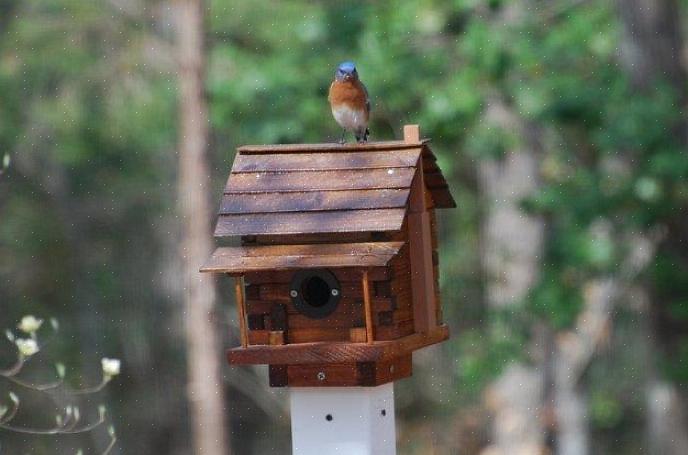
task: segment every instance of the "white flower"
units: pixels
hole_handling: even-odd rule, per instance
[[[121,363],[119,359],[102,358],[101,362],[102,366],[103,373],[106,377],[110,378],[119,374],[120,372],[120,367]]]
[[[36,341],[32,339],[27,339],[17,338],[15,342],[21,355],[25,357],[29,357],[37,353],[40,350]]]
[[[18,329],[28,334],[32,334],[39,330],[44,320],[36,318],[32,315],[25,315],[21,320],[20,324],[17,325]]]

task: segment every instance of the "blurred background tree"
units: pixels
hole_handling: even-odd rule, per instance
[[[353,59],[373,98],[372,141],[397,138],[404,123],[420,123],[452,187],[460,208],[442,214],[441,281],[445,314],[454,338],[417,356],[414,377],[397,384],[399,452],[404,454],[599,453],[683,454],[688,452],[688,243],[688,154],[686,147],[685,2],[677,0],[436,0],[384,2],[291,0],[282,2],[212,0],[206,3],[206,94],[210,115],[209,157],[212,180],[206,193],[218,199],[237,144],[335,141],[339,132],[328,111],[325,95],[337,62]],[[180,15],[172,0],[0,0],[0,155],[13,158],[0,175],[0,325],[10,325],[26,312],[57,316],[71,337],[51,346],[68,364],[87,365],[105,351],[119,354],[128,368],[104,393],[119,432],[115,453],[188,454],[192,448],[187,388],[183,268],[179,252],[182,228],[177,197],[179,61],[174,46]],[[290,443],[284,391],[267,389],[264,369],[224,367],[229,442],[236,453],[283,454]],[[238,343],[230,289],[221,289],[212,319],[225,347]],[[61,453],[61,441],[0,435],[7,453]],[[98,448],[98,441],[79,440],[79,446]]]

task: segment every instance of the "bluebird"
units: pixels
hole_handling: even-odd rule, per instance
[[[369,134],[368,123],[370,108],[370,102],[367,90],[360,80],[354,62],[347,61],[340,64],[335,73],[335,78],[330,87],[328,98],[334,118],[343,129],[342,136],[340,143],[344,143],[344,135],[347,130],[353,133],[359,143],[366,142]]]

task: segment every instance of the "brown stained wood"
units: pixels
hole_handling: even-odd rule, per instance
[[[384,362],[359,362],[356,364],[357,368],[358,378],[361,386],[375,386],[394,381],[403,378],[411,376],[412,372],[412,356],[409,354]]]
[[[270,330],[249,330],[248,335],[248,343],[251,345],[267,345],[271,344],[269,339],[270,335]]]
[[[349,327],[327,327],[319,326],[321,327],[299,328],[294,328],[290,327],[289,336],[289,341],[290,345],[319,342],[323,341],[338,342],[349,341]]]
[[[390,233],[384,233],[383,238],[376,238],[372,232],[349,232],[345,233],[337,233],[336,242],[333,242],[333,236],[329,233],[312,233],[298,234],[245,236],[241,239],[251,239],[251,242],[243,241],[244,245],[250,244],[259,245],[280,245],[303,244],[318,244],[341,243],[362,243],[376,241],[393,241],[398,239],[392,239]]]
[[[413,320],[408,320],[394,323],[390,326],[381,326],[377,328],[376,335],[376,340],[394,340],[399,339],[414,333],[414,325]]]
[[[271,386],[308,387],[348,387],[355,386],[370,387],[377,386],[411,376],[412,370],[412,360],[410,355],[406,355],[383,362],[354,362],[330,364],[270,366]]]
[[[288,317],[301,314],[293,305],[289,296],[282,299],[266,300],[247,300],[247,310],[249,314],[262,314],[269,313],[274,305],[281,304],[286,305]],[[335,316],[341,313],[351,314],[355,314],[360,317],[362,322],[364,320],[363,309],[364,304],[362,299],[343,297],[332,316]],[[397,308],[396,297],[384,298],[377,298],[373,297],[371,300],[374,312],[387,311],[392,311]]]
[[[313,191],[353,190],[404,188],[409,188],[416,168],[389,168],[387,169],[371,169],[328,171],[305,171],[248,173],[230,174],[224,194],[232,194]]]
[[[267,301],[271,301],[288,303],[292,301],[289,294],[291,287],[289,283],[269,283],[259,285],[259,295],[261,300]],[[340,292],[343,299],[350,300],[357,300],[363,298],[363,291],[359,277],[359,281],[353,282],[340,281]]]
[[[270,330],[275,331],[280,331],[285,332],[289,329],[288,318],[288,314],[286,305],[280,304],[272,305],[270,310],[269,325]]]
[[[415,124],[408,124],[403,127],[404,142],[409,144],[420,143],[420,130],[419,125]]]
[[[237,148],[240,154],[280,153],[319,152],[317,151],[338,152],[363,152],[379,150],[399,150],[422,147],[430,141],[424,140],[416,143],[410,143],[402,141],[390,141],[358,143],[349,143],[345,144],[333,143],[307,144],[280,144],[258,145],[247,145]]]
[[[370,151],[366,153],[354,152],[345,152],[334,154],[327,152],[294,153],[288,154],[238,154],[232,168],[232,173],[255,172],[337,170],[389,168],[408,167],[416,166],[422,148],[418,148],[406,149],[391,151]]]
[[[372,231],[399,231],[403,224],[405,212],[403,208],[389,209],[351,210],[317,212],[281,213],[229,215],[221,215],[218,219],[214,235],[220,237],[243,235],[270,235],[293,234],[337,233]]]
[[[432,246],[430,216],[427,208],[425,196],[426,191],[423,172],[419,172],[414,180],[411,192],[408,223],[411,271],[411,279],[413,298],[415,332],[426,332],[433,329],[437,325],[436,314],[436,307],[432,258]]]
[[[235,276],[235,290],[238,314],[239,319],[241,346],[246,347],[248,343],[248,333],[246,317],[246,308],[243,289],[243,276]]]
[[[385,266],[403,246],[403,242],[372,242],[368,243],[344,244],[254,246],[228,247],[222,247],[215,250],[208,263],[201,268],[201,272],[230,273],[242,273],[252,271],[260,271],[287,270],[309,268]]]
[[[338,307],[334,313],[326,318],[320,319],[315,319],[298,313],[289,315],[289,323],[290,329],[299,329],[328,328],[348,328],[363,324],[365,317],[361,314],[362,308],[358,307],[348,306],[341,309]]]
[[[350,329],[349,334],[349,341],[356,343],[365,343],[367,339],[366,331],[364,327],[355,327]]]
[[[363,272],[362,283],[365,317],[366,338],[368,344],[372,344],[374,341],[374,330],[373,313],[371,300],[369,279],[367,270]]]
[[[294,276],[295,271],[271,271],[262,272],[250,272],[245,275],[245,280],[253,285],[270,283],[273,284],[280,284],[290,283]],[[343,268],[339,269],[334,269],[333,273],[340,282],[359,282],[362,273],[360,269],[354,268]],[[391,279],[390,269],[387,267],[374,267],[369,269],[369,279],[374,282],[379,281],[387,281]],[[254,297],[258,298],[258,287],[256,287],[256,293]]]
[[[288,365],[287,372],[288,387],[300,386],[319,387],[334,386],[347,387],[359,385],[358,380],[357,369],[355,363],[346,363],[342,364],[310,365]]]
[[[246,348],[238,348],[230,349],[227,353],[229,364],[285,364],[296,365],[320,363],[371,362],[389,360],[439,342],[446,340],[450,336],[447,326],[441,325],[426,333],[415,333],[396,340],[386,341],[376,341],[371,345],[364,343],[338,342],[317,342],[293,344],[288,344],[281,346],[250,346]]]
[[[289,193],[288,198],[281,193],[224,194],[219,212],[219,215],[253,213],[276,213],[314,211],[374,209],[396,208],[405,207],[409,197],[409,189],[375,189],[369,190],[315,191]]]
[[[275,331],[274,330],[269,332],[269,335],[268,340],[269,340],[268,344],[273,345],[284,345],[285,343],[285,338],[284,331],[281,330]]]

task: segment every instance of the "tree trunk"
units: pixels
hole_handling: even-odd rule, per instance
[[[184,278],[188,383],[187,390],[190,409],[194,452],[199,454],[220,455],[228,453],[225,435],[224,395],[221,377],[221,363],[223,358],[211,317],[216,294],[213,278],[209,275],[199,273],[199,268],[209,256],[212,246],[210,219],[211,213],[209,202],[209,173],[206,154],[208,139],[208,127],[207,108],[204,96],[204,4],[202,0],[178,0],[179,105],[179,199],[182,218],[182,238]]]
[[[678,2],[674,0],[617,0],[617,8],[623,28],[620,59],[634,86],[639,92],[648,92],[659,82],[669,82],[674,89],[680,106],[684,113],[682,120],[675,125],[673,132],[681,146],[688,146],[688,130],[684,111],[688,104],[688,78],[682,62],[683,43]],[[686,391],[660,377],[657,362],[660,352],[671,352],[673,345],[681,341],[675,339],[675,330],[665,330],[658,322],[664,319],[666,310],[660,302],[661,298],[651,298],[648,311],[641,312],[640,333],[647,345],[647,367],[646,400],[648,407],[646,426],[649,454],[688,454],[688,419],[685,411],[687,403]],[[669,252],[680,257],[682,262],[688,262],[686,223],[682,210],[677,210],[678,218],[667,223],[669,230],[664,243],[660,247],[660,252]]]
[[[544,234],[544,224],[541,219],[526,215],[519,207],[520,201],[538,188],[538,165],[532,141],[534,137],[533,130],[513,114],[499,97],[495,96],[491,100],[485,116],[487,121],[498,127],[512,131],[523,139],[527,146],[509,151],[501,159],[483,159],[479,164],[478,175],[481,194],[486,203],[487,209],[481,233],[483,270],[487,276],[487,296],[488,306],[495,310],[503,309],[521,302],[538,279],[539,265],[542,255]],[[487,389],[487,404],[493,415],[491,445],[485,449],[484,455],[521,454],[539,454],[545,452],[545,432],[541,420],[544,391],[543,373],[539,368],[517,364],[513,364]]]

